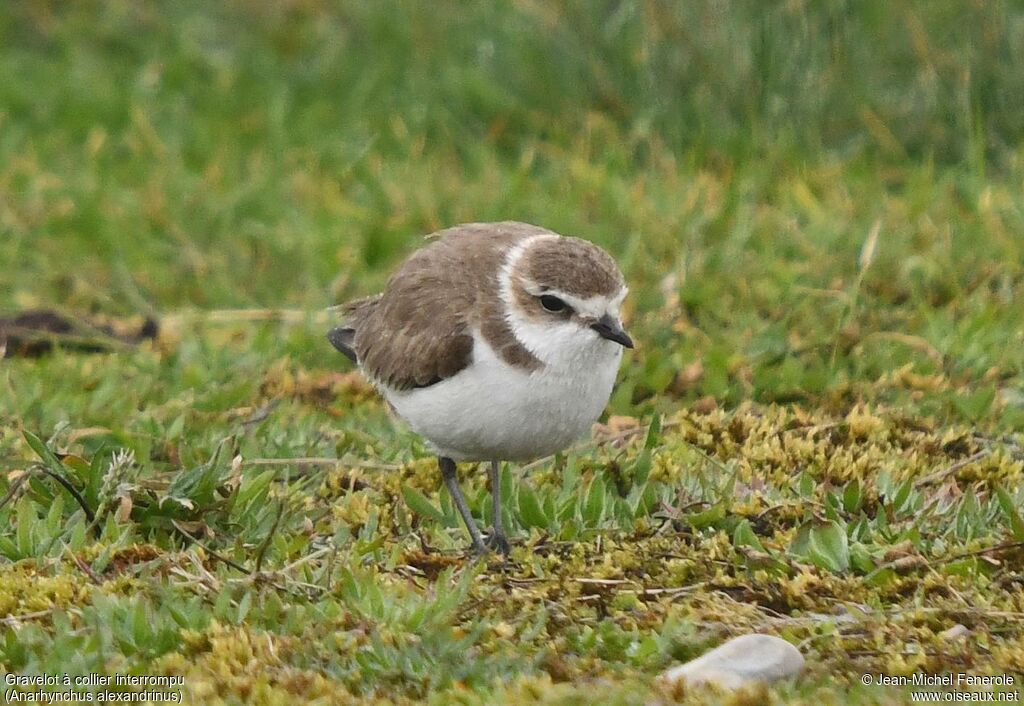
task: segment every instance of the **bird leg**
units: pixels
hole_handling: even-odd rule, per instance
[[[484,554],[486,550],[481,533],[474,520],[458,484],[456,470],[456,463],[450,458],[439,456],[438,463],[442,478],[451,497],[471,536],[473,553]]]
[[[500,461],[491,461],[488,472],[492,501],[493,529],[487,540],[488,546],[506,556],[510,553],[510,545],[504,531],[502,515],[500,477]]]

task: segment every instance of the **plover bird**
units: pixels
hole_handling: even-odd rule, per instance
[[[605,251],[590,242],[520,222],[464,224],[435,233],[431,242],[414,253],[395,271],[381,294],[348,303],[343,323],[329,332],[328,340],[363,371],[394,411],[414,431],[426,439],[437,454],[441,476],[469,532],[474,552],[485,553],[485,543],[456,481],[457,462],[488,462],[494,522],[486,544],[506,555],[510,548],[502,525],[499,474],[501,461],[524,462],[561,451],[590,430],[609,400],[624,349],[634,347],[620,320],[620,308],[628,290],[618,266]]]

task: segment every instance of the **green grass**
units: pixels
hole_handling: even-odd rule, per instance
[[[162,319],[160,339],[115,353],[3,359],[0,371],[0,670],[18,673],[130,673],[184,675],[187,703],[590,703],[597,688],[609,703],[648,704],[658,671],[741,632],[767,631],[798,643],[809,660],[803,680],[749,698],[778,703],[900,703],[906,691],[859,687],[862,673],[1009,672],[1024,664],[1024,601],[1021,597],[1024,487],[1024,12],[1017,3],[501,2],[95,2],[9,3],[0,8],[0,312],[41,306],[96,317]],[[324,340],[329,305],[377,290],[424,233],[461,221],[521,219],[594,240],[616,255],[632,287],[627,315],[638,349],[628,357],[597,441],[503,478],[517,548],[508,567],[463,559],[464,535],[422,442],[389,420],[383,406]],[[482,522],[490,516],[483,474],[465,471],[466,494]],[[729,702],[712,694],[661,695],[688,703]],[[223,312],[242,308],[284,313],[256,321]],[[341,462],[266,464],[261,459],[342,458]],[[957,622],[972,631],[961,643],[940,636]],[[52,477],[68,479],[82,504]]]

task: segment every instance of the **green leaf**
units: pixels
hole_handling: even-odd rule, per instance
[[[45,444],[41,439],[28,430],[24,430],[23,435],[29,445],[51,471],[63,473],[64,469],[58,458]]]
[[[863,544],[855,543],[850,548],[851,565],[858,571],[866,575],[877,568],[874,560],[867,548]]]
[[[727,513],[725,503],[717,503],[709,508],[700,512],[691,514],[686,517],[686,521],[695,529],[702,529],[713,526],[722,521]]]
[[[1016,506],[1013,499],[1007,491],[1001,487],[997,485],[995,489],[996,496],[1000,506],[1006,518],[1014,540],[1019,541],[1024,541],[1024,519],[1021,515]]]
[[[844,509],[849,513],[855,513],[860,509],[863,499],[861,488],[859,481],[855,479],[846,484],[843,490],[842,499]]]
[[[255,477],[244,477],[233,499],[233,506],[243,509],[254,503],[262,504],[276,475],[273,470],[269,470]]]
[[[352,539],[351,531],[346,523],[343,522],[339,522],[333,537],[333,544],[337,547],[342,547],[347,545]]]
[[[88,478],[86,485],[83,491],[83,495],[91,507],[96,507],[99,499],[99,493],[102,487],[105,470],[103,459],[107,456],[97,451],[90,460],[87,474]]]
[[[559,510],[553,493],[546,493],[543,498],[542,509],[544,516],[548,518],[559,518]],[[569,503],[569,504],[571,508],[571,503]]]
[[[605,509],[606,493],[605,484],[601,478],[595,477],[590,484],[582,510],[584,518],[590,526],[598,525],[603,518]]]
[[[516,480],[509,467],[508,464],[502,464],[499,471],[499,485],[502,498],[513,498],[516,491]]]
[[[535,492],[528,485],[524,484],[519,488],[518,499],[518,504],[520,520],[527,528],[546,528],[549,523],[547,518]]]
[[[12,560],[16,560],[20,558],[17,546],[8,538],[0,536],[0,555]]]
[[[808,556],[814,564],[824,569],[837,573],[844,572],[849,568],[850,560],[848,540],[845,530],[838,524],[833,522],[810,530],[807,543]]]
[[[958,394],[953,397],[953,403],[959,412],[972,421],[977,421],[986,415],[990,409],[995,399],[996,393],[995,387],[988,386],[967,394]]]
[[[650,470],[652,466],[651,452],[645,448],[637,457],[632,470],[632,481],[634,489],[644,485],[649,477]]]
[[[840,504],[841,502],[838,496],[832,492],[827,492],[824,505],[824,515],[829,521],[839,522],[843,519],[840,514]]]
[[[192,509],[208,509],[218,501],[216,490],[220,482],[221,471],[212,460],[210,463],[191,468],[176,475],[166,492],[167,496],[176,499],[181,506],[187,507],[188,503],[192,503]]]
[[[646,450],[650,450],[656,447],[660,439],[661,423],[661,418],[659,414],[653,414],[646,437],[644,447]]]
[[[798,481],[798,492],[802,497],[807,498],[813,497],[816,484],[813,477],[806,472],[802,472]]]
[[[50,536],[57,536],[61,531],[63,507],[63,496],[58,495],[54,499],[47,512],[44,525],[47,532]]]
[[[87,489],[92,477],[92,467],[87,461],[79,456],[71,454],[64,457],[62,462],[65,467],[71,469],[77,480]]]
[[[960,576],[966,578],[973,578],[978,572],[978,561],[977,557],[966,557],[966,558],[943,565],[940,569],[940,573],[953,576]]]
[[[135,645],[140,647],[144,646],[151,631],[151,617],[145,603],[141,600],[137,600],[134,605],[130,616],[132,636]]]
[[[578,500],[572,496],[567,496],[561,500],[556,515],[559,522],[566,522],[573,519],[578,519],[580,515],[579,504]],[[550,495],[546,498],[551,499]]]
[[[239,602],[236,618],[236,623],[240,624],[244,622],[252,606],[252,601],[253,597],[251,591],[247,591],[243,596]]]
[[[861,516],[848,528],[848,535],[851,539],[861,541],[868,541],[871,535],[871,531],[869,521],[865,515],[861,512]]]
[[[867,575],[864,580],[867,585],[874,587],[884,587],[894,582],[897,578],[897,574],[893,569],[886,567],[881,567]]]
[[[914,481],[911,479],[907,479],[896,489],[895,494],[892,500],[892,506],[898,517],[903,515],[911,510],[915,499],[914,486]]]
[[[736,527],[733,534],[733,545],[736,547],[747,546],[761,552],[765,552],[764,548],[756,534],[754,532],[750,523],[747,519],[743,519]]]
[[[790,545],[789,549],[789,553],[797,557],[804,558],[808,557],[808,546],[809,542],[810,526],[805,524],[799,528]]]
[[[16,515],[17,521],[16,534],[17,549],[22,558],[32,556],[34,552],[33,531],[38,521],[35,505],[28,497],[23,497],[18,504]]]
[[[424,495],[414,488],[403,485],[402,490],[403,497],[407,505],[411,510],[420,515],[432,519],[437,522],[444,523],[445,517],[443,513],[427,499]]]

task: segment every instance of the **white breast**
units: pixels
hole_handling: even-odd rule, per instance
[[[588,432],[608,402],[622,356],[622,348],[587,331],[571,356],[532,372],[506,364],[480,336],[475,336],[472,364],[453,377],[426,388],[403,391],[382,388],[383,395],[412,429],[427,439],[440,454],[458,460],[486,461],[491,460],[524,461],[548,455],[565,448]]]

